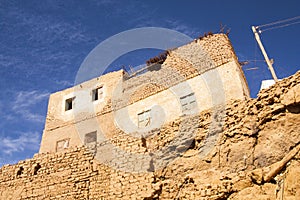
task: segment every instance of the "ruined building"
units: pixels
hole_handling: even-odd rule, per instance
[[[217,34],[197,40],[168,52],[167,57],[163,63],[155,63],[148,67],[148,71],[140,75],[131,77],[122,70],[110,73],[65,90],[52,94],[49,101],[48,112],[40,150],[40,153],[55,152],[68,148],[79,146],[83,143],[100,143],[109,138],[116,128],[120,129],[126,133],[132,133],[149,127],[149,130],[160,127],[164,123],[168,123],[184,114],[191,114],[201,112],[219,104],[225,103],[231,100],[249,98],[249,90],[244,75],[236,57],[230,42],[225,34]],[[159,106],[162,111],[157,110]],[[106,134],[105,138],[101,137]]]
[[[95,199],[192,199],[209,200],[232,199],[238,200],[255,199],[261,200],[270,199],[283,199],[298,200],[300,195],[300,129],[298,125],[300,121],[300,72],[279,82],[267,89],[261,91],[256,99],[249,98],[249,91],[242,71],[229,40],[225,34],[216,34],[207,36],[167,52],[166,57],[158,62],[149,62],[147,68],[138,74],[128,74],[122,70],[110,73],[65,90],[50,95],[47,118],[39,153],[32,158],[13,165],[5,165],[0,170],[0,199]]]

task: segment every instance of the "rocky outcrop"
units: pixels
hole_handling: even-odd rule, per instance
[[[134,152],[141,157],[154,154],[158,150],[169,145],[165,153],[176,152],[171,156],[160,159],[152,159],[145,168],[150,170],[141,172],[125,171],[118,167],[118,162],[113,165],[95,160],[93,154],[85,147],[76,148],[65,152],[53,154],[40,154],[31,159],[20,162],[14,165],[3,166],[0,170],[0,199],[162,199],[208,199],[212,200],[229,199],[235,200],[252,199],[287,199],[294,200],[299,199],[300,189],[300,71],[294,75],[277,83],[268,89],[261,91],[256,99],[250,99],[246,101],[239,100],[225,106],[217,107],[213,110],[205,111],[196,116],[183,117],[153,132],[151,137],[134,140],[119,131],[110,139],[111,144],[121,147],[127,152]],[[125,160],[123,164],[131,164],[133,168],[138,159],[119,154],[116,158]],[[175,142],[179,129],[184,135],[178,146]],[[162,160],[166,161],[167,165],[159,165]]]
[[[257,99],[251,99],[247,101],[236,101],[226,107],[222,133],[220,133],[218,139],[209,155],[201,159],[201,151],[198,150],[204,146],[205,137],[202,133],[210,129],[207,124],[207,120],[199,121],[199,128],[196,139],[196,144],[194,148],[187,151],[182,157],[177,159],[173,164],[156,174],[160,179],[163,186],[160,198],[165,199],[283,199],[295,199],[299,198],[300,190],[299,186],[300,178],[299,152],[300,148],[300,128],[298,125],[300,121],[299,85],[300,81],[300,73],[299,72],[293,76],[280,82],[268,89],[260,92]],[[203,115],[209,115],[208,112]]]

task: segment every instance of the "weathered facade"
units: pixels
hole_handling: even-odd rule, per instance
[[[202,111],[199,115],[190,116],[190,130],[195,132],[194,143],[186,151],[163,168],[154,171],[140,172],[128,172],[100,162],[86,147],[70,148],[63,152],[38,154],[31,159],[21,161],[14,165],[3,166],[0,170],[0,199],[6,200],[53,199],[64,199],[68,200],[79,199],[145,199],[183,199],[218,200],[222,199],[243,200],[253,199],[262,200],[268,199],[273,200],[285,199],[294,200],[300,199],[300,130],[299,126],[300,112],[300,71],[294,75],[277,83],[269,88],[260,92],[257,99],[237,100],[228,103],[225,109],[221,109],[217,115],[213,115],[211,110]],[[169,143],[178,131],[183,118],[179,118],[170,123],[166,123],[155,137],[147,140],[146,145],[135,146],[136,142],[142,142],[122,135],[110,139],[111,143],[121,148],[126,147],[128,151],[140,150],[141,154],[146,154],[145,149],[153,152]],[[217,134],[217,140],[208,155],[201,157],[206,140]],[[224,122],[222,127],[211,127],[212,118],[217,118],[223,114]],[[130,163],[130,157],[123,157]],[[212,130],[216,134],[210,134]]]
[[[245,99],[249,98],[249,90],[244,76],[230,42],[225,34],[215,34],[194,41],[188,44],[169,51],[166,60],[161,64],[154,64],[148,67],[148,71],[140,75],[130,77],[122,70],[110,73],[65,90],[50,95],[47,118],[40,149],[40,153],[61,151],[73,147],[88,144],[104,143],[111,138],[120,137],[119,131],[132,134],[142,131],[153,130],[173,121],[183,115],[195,114],[231,100]]]
[[[283,199],[298,200],[300,195],[300,120],[300,72],[279,82],[267,89],[261,91],[256,99],[248,99],[248,89],[241,70],[228,39],[225,35],[217,34],[193,42],[170,52],[164,63],[154,70],[138,76],[129,77],[122,71],[114,72],[51,95],[48,112],[40,153],[29,159],[0,168],[0,200],[80,199],[84,200],[115,199],[182,199],[217,200],[224,199],[241,200],[256,199],[260,200],[271,199]],[[202,59],[198,45],[204,49],[211,59]],[[165,110],[164,115],[157,115],[159,107]],[[214,96],[216,91],[224,91],[218,96]],[[156,124],[152,119],[159,121],[164,116],[164,120]],[[139,127],[143,132],[133,128]]]

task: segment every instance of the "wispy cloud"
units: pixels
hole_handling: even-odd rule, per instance
[[[36,90],[32,90],[34,91],[22,91],[18,93],[13,103],[12,110],[16,113],[20,115],[24,119],[36,122],[43,122],[45,117],[46,116],[44,116],[33,111],[35,109],[33,108],[38,108],[38,104],[40,104],[40,103],[48,98],[50,93],[46,92],[40,92]]]
[[[2,50],[0,53],[0,67],[5,68],[4,70],[10,71],[17,70],[27,74],[31,73],[38,74],[41,76],[47,72],[48,74],[57,72],[65,69],[71,66],[77,67],[74,63],[75,57],[80,59],[83,51],[79,53],[75,51],[77,48],[81,49],[85,49],[88,44],[93,44],[98,40],[95,36],[86,31],[85,26],[78,20],[67,20],[62,16],[58,17],[56,14],[56,10],[61,10],[63,14],[69,6],[60,8],[60,4],[53,3],[52,1],[46,1],[42,4],[31,9],[29,5],[34,2],[28,2],[28,6],[22,6],[16,1],[11,1],[11,3],[6,3],[1,7],[0,5],[0,13],[6,13],[2,17],[0,24],[0,49]],[[49,9],[49,14],[37,14]]]
[[[193,38],[195,38],[202,34],[204,31],[198,28],[188,26],[187,24],[178,20],[167,18],[169,19],[162,19],[158,24],[156,20],[152,20],[147,18],[147,20],[145,20],[146,15],[141,15],[141,17],[135,19],[136,24],[137,23],[136,27],[150,27],[148,26],[157,27],[162,27],[171,29],[187,35]]]
[[[200,35],[203,31],[193,27],[193,28],[188,26],[185,24],[177,20],[173,20],[167,19],[166,22],[167,26],[171,28],[172,29],[185,34],[191,37],[196,37]]]
[[[22,152],[30,150],[37,151],[39,147],[40,139],[40,134],[37,132],[29,132],[25,133],[21,133],[18,137],[12,138],[14,137],[0,136],[1,144],[0,142],[1,153],[3,154],[10,155],[14,153]]]
[[[32,90],[34,91],[20,91],[17,95],[15,102],[16,105],[12,108],[14,109],[21,108],[25,108],[29,106],[34,105],[43,100],[46,98],[48,98],[49,94],[48,92],[40,92],[36,90]]]
[[[55,83],[64,87],[69,87],[74,85],[75,84],[71,82],[66,80],[56,80]]]

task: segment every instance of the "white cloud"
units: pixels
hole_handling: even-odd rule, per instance
[[[37,108],[40,103],[48,98],[50,93],[46,92],[40,92],[35,90],[33,91],[22,91],[18,93],[13,103],[12,110],[16,113],[20,115],[25,119],[30,121],[39,122],[43,122],[45,118],[43,115],[36,113],[33,111],[34,107]]]
[[[55,83],[59,85],[61,85],[65,87],[69,87],[74,85],[75,84],[71,82],[66,80],[56,80]]]
[[[7,155],[11,155],[12,153],[23,152],[27,150],[32,150],[37,151],[39,147],[40,141],[40,134],[37,132],[29,132],[27,133],[23,133],[19,135],[19,136],[15,138],[4,136],[0,136],[1,144],[0,142],[0,147],[2,150],[1,152]]]
[[[49,96],[49,93],[45,92],[40,92],[36,90],[32,90],[34,91],[22,91],[18,93],[15,101],[15,105],[14,105],[13,109],[24,108],[29,106],[34,105],[43,100]]]

